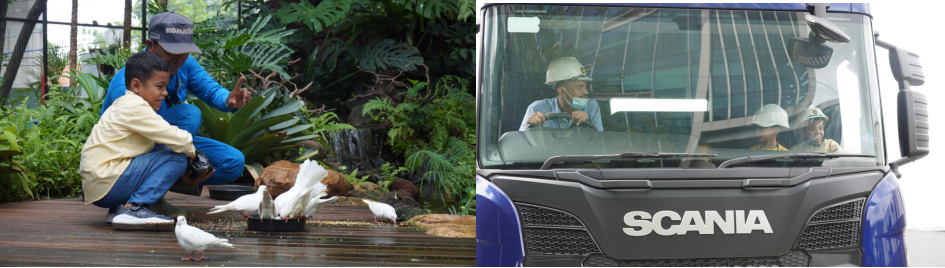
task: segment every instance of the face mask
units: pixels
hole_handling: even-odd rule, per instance
[[[569,90],[565,90],[566,93],[571,97],[572,97],[572,101],[568,103],[571,107],[577,110],[582,110],[587,104],[587,98],[576,98],[571,95],[568,91]]]

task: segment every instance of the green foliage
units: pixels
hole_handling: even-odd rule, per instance
[[[328,139],[331,133],[337,133],[338,131],[348,129],[353,130],[357,129],[349,124],[339,122],[339,119],[337,114],[333,112],[325,112],[315,117],[315,113],[308,110],[303,110],[306,116],[304,117],[310,127],[304,129],[306,136],[311,136],[325,148],[331,148]]]
[[[384,164],[380,167],[382,179],[380,183],[385,187],[383,188],[388,188],[392,182],[394,180],[398,178],[398,174],[402,172],[409,172],[410,170],[405,167],[396,167],[391,166],[389,162]]]
[[[16,160],[21,168],[29,171],[20,173],[20,182],[14,185],[10,180],[0,179],[0,202],[19,200],[25,198],[38,198],[34,195],[45,193],[47,197],[58,196],[76,196],[81,188],[81,178],[78,174],[82,147],[98,120],[98,112],[101,106],[101,93],[93,88],[101,87],[96,79],[87,74],[73,75],[73,85],[78,84],[84,86],[68,92],[61,92],[57,86],[53,86],[47,96],[46,105],[28,109],[25,100],[20,106],[0,108],[2,113],[11,115],[0,119],[0,128],[14,132],[20,139],[21,144],[22,160]],[[77,98],[79,92],[88,92],[89,98]],[[10,174],[4,174],[0,176],[9,178]]]
[[[416,70],[418,66],[423,64],[423,58],[419,56],[419,52],[414,48],[406,48],[405,45],[398,43],[394,40],[388,39],[370,41],[364,44],[353,44],[349,49],[355,56],[360,67],[373,72],[392,68],[407,71]]]
[[[444,17],[448,14],[455,14],[460,8],[455,1],[431,0],[394,0],[394,3],[402,5],[407,9],[422,15],[425,18],[433,20]]]
[[[7,196],[16,194],[15,189],[18,189],[32,197],[33,193],[29,188],[30,183],[35,177],[28,168],[24,166],[22,160],[13,157],[24,155],[18,145],[21,139],[16,134],[16,126],[11,126],[0,129],[0,185],[6,186],[0,190],[3,194],[1,200],[10,200]],[[2,117],[10,116],[7,114]],[[13,183],[15,186],[10,187]]]
[[[359,178],[357,177],[358,169],[359,168],[356,168],[352,171],[350,173],[346,173],[347,169],[347,166],[341,166],[339,167],[340,171],[339,172],[353,185],[357,184],[372,183],[367,180],[371,176],[369,175],[365,175]]]
[[[454,215],[468,215],[475,214],[476,201],[475,188],[473,187],[467,187],[465,192],[464,199],[460,202],[461,206],[456,210],[454,206],[449,208],[450,213]]]
[[[261,69],[271,70],[278,73],[285,78],[290,77],[286,71],[289,55],[295,51],[285,45],[283,39],[293,34],[296,30],[287,30],[283,27],[274,29],[265,30],[265,26],[273,18],[271,14],[264,17],[258,17],[249,27],[237,30],[228,30],[213,23],[202,23],[201,27],[195,31],[201,36],[197,44],[204,54],[194,56],[219,82],[228,75],[239,74],[250,70]]]
[[[275,88],[267,91],[260,95],[255,97],[246,105],[234,113],[222,112],[211,107],[198,99],[194,99],[193,103],[200,109],[203,117],[202,133],[210,138],[232,146],[241,151],[244,155],[246,163],[253,163],[271,156],[276,153],[299,147],[299,145],[288,144],[304,137],[288,139],[285,138],[299,132],[290,133],[275,133],[277,131],[289,128],[299,122],[299,118],[290,114],[302,107],[302,101],[289,102],[267,113],[260,113],[265,109],[278,97],[279,92]]]
[[[384,98],[374,99],[364,104],[363,115],[371,113],[376,121],[391,122],[391,128],[388,133],[389,141],[395,152],[406,156],[414,154],[417,150],[425,148],[448,148],[448,139],[451,131],[462,133],[470,130],[475,131],[475,99],[465,91],[470,84],[470,80],[452,76],[446,76],[441,78],[432,90],[427,89],[425,94],[420,92],[427,87],[426,82],[418,82],[404,94],[408,95],[405,101],[395,106],[391,99]]]
[[[470,80],[452,76],[441,77],[434,88],[428,88],[426,82],[407,80],[414,85],[405,93],[407,97],[402,103],[395,105],[391,99],[384,98],[371,100],[364,105],[364,114],[374,113],[374,120],[391,122],[391,127],[388,133],[388,144],[392,145],[394,152],[406,156],[405,167],[420,174],[422,180],[430,181],[443,188],[450,194],[456,196],[465,196],[463,190],[474,185],[475,163],[475,99],[465,91],[470,85]],[[474,204],[468,200],[464,201],[473,207],[463,206],[464,213],[474,212]]]
[[[302,1],[298,3],[292,3],[277,11],[277,15],[283,23],[288,24],[298,22],[302,22],[311,30],[315,32],[319,32],[343,18],[345,14],[349,11],[351,4],[351,0],[324,0],[319,3],[317,8],[307,1]]]

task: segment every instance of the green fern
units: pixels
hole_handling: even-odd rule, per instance
[[[352,44],[349,50],[354,56],[359,65],[366,70],[374,72],[391,68],[402,69],[406,71],[416,70],[419,65],[423,64],[423,60],[416,48],[408,48],[403,44],[391,39],[384,39],[380,40],[376,40],[363,44]]]
[[[460,0],[458,6],[459,11],[457,17],[458,20],[464,21],[475,14],[475,9],[476,1],[472,0]]]
[[[324,0],[316,7],[312,6],[308,1],[302,1],[298,3],[292,3],[276,12],[277,15],[283,23],[288,24],[298,22],[303,22],[307,27],[315,32],[319,32],[343,18],[348,12],[351,6],[351,0]]]

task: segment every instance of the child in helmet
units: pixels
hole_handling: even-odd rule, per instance
[[[752,118],[752,122],[756,127],[755,133],[757,138],[761,143],[750,148],[752,150],[763,150],[788,151],[788,149],[779,144],[776,139],[782,128],[789,129],[788,122],[788,116],[785,110],[775,104],[769,104],[757,110]]]
[[[829,118],[817,107],[807,108],[803,114],[799,115],[795,128],[795,133],[802,138],[803,142],[794,146],[789,150],[793,151],[815,152],[828,153],[844,151],[837,142],[831,139],[824,139],[824,128]]]

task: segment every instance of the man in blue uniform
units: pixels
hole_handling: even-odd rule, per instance
[[[546,85],[551,85],[556,89],[558,97],[535,101],[528,108],[519,130],[524,131],[531,127],[567,128],[573,124],[578,125],[586,121],[591,123],[599,131],[603,131],[600,114],[600,108],[598,102],[592,99],[587,99],[587,81],[593,81],[586,76],[586,71],[575,57],[563,57],[554,61],[549,65],[546,75]],[[549,120],[546,116],[555,113],[571,113],[570,119],[559,119]]]

